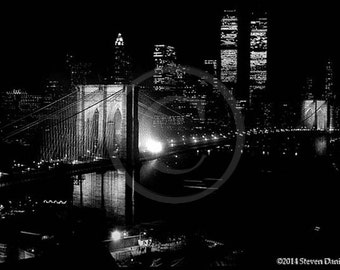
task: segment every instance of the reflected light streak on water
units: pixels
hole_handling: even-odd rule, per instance
[[[113,217],[120,222],[124,222],[125,216],[125,203],[126,185],[125,187],[126,179],[126,173],[121,170],[116,171],[108,171],[102,174],[95,173],[91,173],[83,175],[83,180],[81,184],[74,186],[73,198],[73,202],[74,206],[85,207],[89,207],[101,209],[105,210],[108,216]]]

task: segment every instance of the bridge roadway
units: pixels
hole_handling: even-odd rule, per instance
[[[47,167],[48,168],[41,169],[37,169],[29,171],[12,173],[7,175],[0,175],[0,189],[5,187],[18,185],[24,183],[32,182],[37,180],[41,180],[58,177],[65,178],[93,172],[103,172],[110,170],[122,169],[126,168],[126,161],[122,160],[117,157],[113,157],[110,159],[100,159],[87,161],[68,163],[59,162],[59,166],[53,166],[56,164],[51,162],[52,168]],[[136,163],[135,167],[137,168],[144,162],[177,154],[184,153],[188,151],[203,149],[221,145],[230,145],[234,148],[235,136],[228,137],[220,137],[216,139],[207,141],[200,139],[195,142],[191,141],[184,144],[169,146],[164,149],[160,154],[153,154],[145,152],[140,152],[139,159]],[[293,134],[298,137],[327,136],[334,142],[340,140],[339,131],[330,132],[299,130],[281,130],[281,132],[273,132],[263,131],[254,133],[252,132],[245,132],[240,136],[252,137],[273,136],[273,135],[286,137],[289,134]]]
[[[6,187],[13,186],[40,180],[61,177],[65,178],[79,175],[94,172],[104,172],[108,170],[125,169],[127,164],[125,160],[122,160],[117,157],[113,157],[110,159],[100,159],[88,161],[79,161],[71,163],[57,162],[60,164],[54,163],[49,163],[40,169],[33,169],[29,171],[21,171],[13,172],[7,175],[0,176],[0,189]],[[232,140],[223,138],[219,139],[207,142],[205,141],[193,143],[194,142],[180,145],[175,145],[172,147],[168,147],[158,154],[154,154],[146,152],[141,152],[139,156],[140,156],[135,166],[141,166],[143,162],[178,154],[184,153],[188,151],[203,149],[221,145],[230,145]]]

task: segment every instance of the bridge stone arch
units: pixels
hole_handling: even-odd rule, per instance
[[[77,150],[74,158],[77,159],[81,157],[94,156],[102,158],[108,158],[114,156],[118,156],[122,158],[127,158],[127,152],[135,150],[132,146],[133,142],[139,140],[133,136],[137,133],[133,130],[134,124],[134,120],[139,121],[132,111],[138,109],[133,107],[138,103],[133,101],[132,95],[134,89],[132,86],[124,85],[78,85],[77,105],[76,134]],[[91,132],[91,127],[93,128],[96,123],[98,136]],[[96,145],[95,151],[89,151],[87,145]],[[95,114],[97,114],[98,124],[93,119]]]
[[[112,134],[113,143],[119,147],[121,142],[122,136],[122,116],[121,111],[117,108],[114,114],[113,121],[113,136]]]

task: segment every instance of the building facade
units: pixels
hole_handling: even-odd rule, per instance
[[[267,81],[267,41],[268,21],[266,16],[259,17],[252,13],[252,17],[250,23],[250,76],[249,99],[249,103],[251,106],[262,100],[265,93]]]
[[[118,35],[115,41],[114,46],[114,51],[113,68],[112,72],[109,77],[109,83],[112,84],[117,84],[117,85],[129,83],[131,79],[131,60],[127,52],[125,43],[121,33],[118,33]]]
[[[158,92],[170,92],[174,91],[176,83],[176,60],[177,60],[175,48],[172,46],[162,44],[154,46],[154,51],[153,55],[155,67],[153,76],[154,90]]]
[[[236,10],[226,10],[221,20],[220,53],[221,70],[220,71],[221,81],[234,93],[237,81],[238,57],[238,29],[239,31],[238,23],[238,19]]]

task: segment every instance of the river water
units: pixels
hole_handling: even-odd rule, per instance
[[[249,147],[245,146],[243,154],[236,170],[232,176],[221,188],[210,195],[200,200],[184,204],[168,204],[154,201],[137,193],[134,194],[133,203],[135,222],[144,222],[156,220],[165,220],[174,226],[183,227],[195,227],[213,234],[223,235],[227,237],[245,238],[250,235],[256,235],[255,231],[264,232],[269,227],[278,230],[294,231],[307,230],[317,224],[332,222],[332,211],[337,211],[337,192],[339,175],[337,169],[338,164],[336,152],[331,139],[322,136],[312,137],[275,137],[253,138]],[[226,146],[216,147],[199,151],[195,150],[185,154],[177,155],[144,163],[139,173],[139,181],[143,186],[156,193],[174,197],[200,192],[211,183],[221,178],[229,164],[232,152],[232,147]],[[125,183],[127,175],[125,171],[109,171],[103,174],[90,173],[82,176],[82,184],[74,185],[73,196],[73,205],[82,206],[105,209],[108,216],[119,223],[123,223],[126,212]],[[179,174],[161,172],[164,166],[168,168],[181,170]],[[203,156],[203,161],[201,165],[190,171],[202,158]]]
[[[325,228],[326,232],[335,239],[340,239],[335,236],[339,223],[336,217],[339,207],[338,197],[339,189],[339,172],[338,143],[330,137],[320,136],[309,137],[304,135],[286,136],[269,136],[253,137],[246,142],[241,159],[235,171],[222,187],[200,200],[182,204],[171,204],[155,201],[136,192],[127,197],[126,183],[128,175],[125,170],[115,170],[98,173],[94,172],[78,176],[79,181],[75,181],[72,189],[65,195],[61,188],[53,193],[43,191],[42,199],[55,198],[68,200],[74,207],[102,209],[113,224],[124,225],[128,211],[133,214],[135,224],[150,222],[161,220],[171,226],[171,230],[196,230],[218,240],[223,240],[232,246],[262,243],[271,244],[290,241],[313,234],[315,228]],[[185,153],[147,162],[136,173],[139,183],[154,193],[173,197],[194,194],[208,188],[210,184],[221,179],[230,162],[233,151],[233,146],[225,145],[202,150],[195,150]],[[181,170],[169,173],[164,172],[164,168]],[[203,163],[194,168],[198,162]]]

